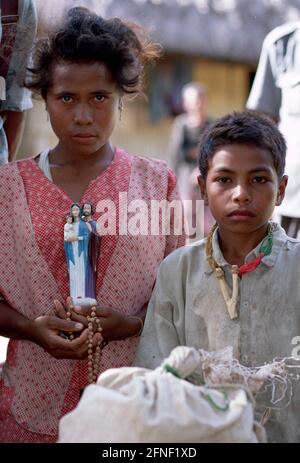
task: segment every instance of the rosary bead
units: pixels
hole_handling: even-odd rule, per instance
[[[102,329],[100,319],[96,315],[96,307],[92,307],[91,312],[89,316],[87,316],[88,326],[88,341],[87,339],[88,347],[88,373],[89,373],[88,377],[89,383],[96,382],[99,374],[100,369],[101,353],[101,344],[103,341],[102,335],[97,343],[94,354],[93,352],[93,335],[97,332],[101,333]],[[96,324],[96,332],[93,329]]]

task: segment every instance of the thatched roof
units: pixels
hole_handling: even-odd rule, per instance
[[[247,62],[254,62],[258,59],[263,39],[268,32],[275,27],[287,21],[300,19],[300,0],[80,0],[38,0],[46,11],[42,17],[49,18],[50,11],[54,11],[57,19],[58,9],[84,4],[105,17],[118,16],[122,18],[140,23],[150,28],[152,37],[163,45],[166,51],[198,55],[227,60]]]

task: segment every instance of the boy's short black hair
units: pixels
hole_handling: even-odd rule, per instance
[[[217,120],[206,129],[201,138],[199,149],[199,167],[202,178],[206,179],[209,167],[209,161],[220,147],[235,144],[243,144],[252,146],[266,150],[271,153],[276,171],[279,179],[284,174],[286,150],[286,143],[283,136],[273,121],[268,117],[254,111],[245,111],[243,112],[234,112],[223,117]]]

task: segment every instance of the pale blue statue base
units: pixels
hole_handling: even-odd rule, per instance
[[[97,301],[96,299],[87,297],[81,298],[72,297],[73,304],[76,306],[95,306],[97,305]]]

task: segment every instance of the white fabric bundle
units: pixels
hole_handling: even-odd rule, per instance
[[[59,442],[134,443],[171,443],[224,442],[245,442],[252,443],[266,440],[263,431],[254,421],[252,400],[245,387],[231,384],[209,387],[196,385],[181,378],[193,377],[201,371],[201,353],[195,349],[186,347],[177,347],[158,369],[153,370],[131,367],[108,370],[99,376],[97,384],[87,387],[76,409],[61,419],[59,431]]]

